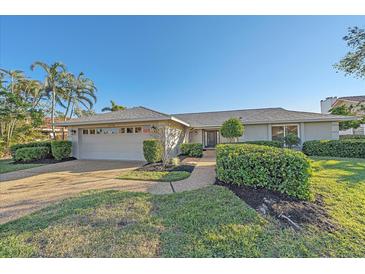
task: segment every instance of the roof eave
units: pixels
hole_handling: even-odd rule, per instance
[[[185,122],[174,117],[167,117],[165,118],[150,118],[146,119],[146,118],[141,119],[137,119],[123,120],[115,119],[99,121],[83,121],[75,122],[69,121],[67,122],[55,123],[55,126],[72,127],[72,126],[93,125],[103,124],[118,123],[126,123],[141,122],[162,121],[167,121],[171,120],[182,124],[186,126],[190,126],[189,124]]]
[[[243,122],[244,125],[248,125],[267,124],[277,124],[292,123],[296,123],[317,122],[339,122],[344,121],[359,120],[362,118],[351,116],[347,116],[349,117],[342,117],[340,118],[336,117],[328,119],[329,118],[323,119],[299,119],[287,120],[267,121],[246,122]],[[220,125],[192,125],[190,126],[197,129],[212,128],[216,128],[222,126]]]

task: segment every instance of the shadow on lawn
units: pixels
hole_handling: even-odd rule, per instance
[[[317,158],[313,158],[318,161],[312,165],[313,170],[318,174],[316,177],[322,177],[323,179],[327,179],[331,178],[342,183],[348,184],[348,186],[354,186],[354,184],[363,183],[365,182],[365,159],[334,158]]]

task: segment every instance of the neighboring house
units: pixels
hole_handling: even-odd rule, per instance
[[[360,105],[365,105],[365,96],[348,96],[346,97],[328,97],[324,100],[321,100],[321,113],[326,114],[330,113],[329,112],[332,108],[344,105],[353,108],[356,114],[357,115],[361,115],[361,116],[365,115],[365,111],[359,108]],[[365,135],[365,124],[361,124],[359,128],[355,129],[350,129],[342,131],[339,132],[340,135]]]
[[[214,148],[216,144],[228,141],[219,134],[219,129],[223,122],[230,118],[235,117],[240,119],[246,128],[243,135],[238,141],[267,140],[273,140],[283,137],[289,133],[297,134],[303,142],[307,140],[339,139],[339,121],[353,120],[353,117],[314,113],[293,111],[286,110],[282,108],[272,108],[193,113],[177,114],[169,115],[143,107],[136,107],[128,109],[79,118],[57,124],[68,127],[69,137],[73,144],[73,156],[80,159],[112,159],[135,160],[144,160],[142,142],[146,139],[154,137],[153,128],[165,128],[167,144],[172,156],[179,154],[179,145],[184,142],[202,143],[205,148]]]
[[[53,136],[51,122],[51,118],[49,117],[45,117],[43,121],[43,124],[38,128],[36,129],[39,131],[48,138],[53,139]],[[57,139],[61,139],[64,137],[66,140],[67,138],[67,129],[63,128],[65,127],[56,126],[55,129],[56,140]],[[65,120],[64,119],[58,118],[56,118],[55,121],[56,124],[61,123]]]

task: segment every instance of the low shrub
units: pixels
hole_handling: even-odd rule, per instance
[[[262,145],[272,147],[282,148],[284,144],[283,141],[279,141],[277,140],[269,141],[263,140],[261,141],[250,141],[244,142],[242,143],[249,144]]]
[[[61,160],[69,158],[71,156],[72,148],[72,143],[71,141],[63,140],[56,140],[58,141],[53,141],[51,142],[51,146],[52,156],[57,160]]]
[[[341,135],[339,136],[340,140],[355,139],[365,139],[365,135]]]
[[[295,134],[294,133],[290,133],[288,134],[284,137],[284,141],[285,145],[289,148],[292,148],[299,145],[301,141],[299,137]]]
[[[48,147],[50,152],[51,150],[51,141],[42,141],[40,142],[33,142],[29,143],[21,144],[12,145],[10,148],[10,152],[13,158],[15,157],[16,150],[21,148],[38,147]]]
[[[159,139],[148,139],[143,141],[143,149],[144,157],[148,163],[154,163],[162,161],[163,151],[163,147]]]
[[[20,148],[16,150],[15,154],[14,159],[17,162],[29,162],[37,160],[45,159],[49,155],[50,151],[49,147],[23,147],[25,148]]]
[[[203,145],[199,143],[185,143],[180,145],[181,153],[181,154],[186,155],[192,157],[202,157],[203,155]]]
[[[306,200],[310,198],[309,180],[311,172],[310,161],[302,152],[295,151],[288,149],[282,149],[260,145],[244,144],[222,144],[217,146],[216,152],[217,154],[216,164],[217,178],[224,182],[239,185],[244,185],[262,187],[277,191],[297,198]]]
[[[365,139],[346,139],[344,140],[332,140],[308,141],[304,142],[302,150],[306,155],[311,156],[321,156],[336,157],[359,158],[365,158]]]

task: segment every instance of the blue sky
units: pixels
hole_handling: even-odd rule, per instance
[[[82,71],[89,77],[93,79],[98,89],[97,111],[108,104],[111,99],[128,107],[143,105],[167,113],[193,112],[219,110],[270,107],[283,107],[288,109],[320,112],[319,101],[327,96],[335,95],[340,96],[365,94],[365,81],[351,78],[335,72],[332,65],[339,60],[348,50],[342,38],[350,26],[364,27],[365,17],[337,16],[171,16],[63,16],[59,17],[29,16],[1,16],[0,40],[0,68],[21,69],[30,75],[37,78],[41,77],[41,72],[30,72],[29,65],[36,60],[48,62],[61,61],[66,64],[69,70],[75,73]]]

